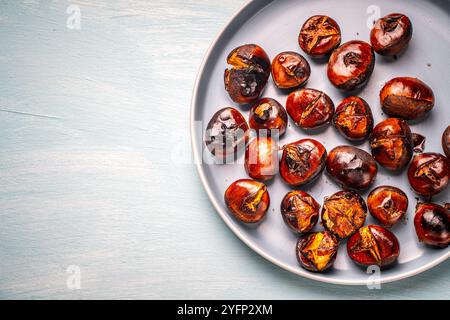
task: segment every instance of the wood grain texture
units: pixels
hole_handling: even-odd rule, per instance
[[[0,90],[0,298],[55,299],[126,298],[148,299],[165,298],[306,299],[349,298],[387,299],[394,298],[450,298],[449,261],[414,278],[382,286],[382,290],[369,290],[364,287],[346,287],[322,284],[295,276],[269,263],[246,247],[227,229],[210,204],[190,159],[188,122],[191,92],[197,71],[206,49],[227,20],[243,4],[243,0],[179,0],[15,1],[0,2],[0,75],[3,81]],[[81,290],[71,290],[66,287],[67,269],[71,264],[81,268]],[[81,30],[73,30],[66,27],[68,5],[77,5],[81,11]]]

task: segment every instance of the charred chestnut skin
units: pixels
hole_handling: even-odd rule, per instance
[[[292,186],[300,186],[309,183],[318,177],[325,167],[325,163],[327,156],[327,152],[324,146],[319,142],[313,139],[304,139],[288,144],[283,147],[283,152],[279,167],[280,174],[285,182]]]
[[[238,151],[244,147],[247,140],[249,127],[245,119],[239,111],[230,107],[226,107],[216,112],[208,123],[205,135],[205,143],[208,149],[215,157],[224,159],[236,155]]]
[[[304,85],[308,80],[310,76],[311,72],[310,66],[308,62],[304,57],[297,53],[290,51],[279,53],[273,60],[272,63],[272,77],[275,84],[278,88],[283,89],[289,89],[298,87]]]
[[[449,158],[450,160],[450,125],[449,125],[444,132],[442,136],[442,147],[444,152],[448,159]]]
[[[289,228],[296,234],[303,234],[308,232],[318,223],[320,204],[310,195],[303,191],[295,190],[297,191],[292,191],[286,194],[281,203],[281,213],[284,221]]]
[[[410,165],[408,171],[408,179],[411,186],[417,194],[426,197],[430,197],[439,193],[446,189],[448,185],[450,171],[449,170],[449,159],[438,153],[423,153],[415,156]]]
[[[372,155],[378,163],[387,169],[392,170],[398,170],[406,166],[409,162],[413,154],[413,144],[411,131],[409,126],[406,121],[396,118],[388,118],[375,126],[370,136],[370,144]]]
[[[367,207],[362,197],[357,193],[350,191],[340,191],[329,197],[326,197],[322,208],[321,217],[324,228],[340,239],[344,239],[350,236],[363,226],[367,216]]]
[[[244,167],[247,173],[251,178],[261,180],[270,180],[275,176],[278,170],[278,146],[275,140],[270,137],[257,136],[250,141],[246,147]]]
[[[432,89],[422,81],[416,78],[408,77],[398,77],[388,81],[380,91],[380,100],[383,112],[384,111],[388,116],[401,118],[407,120],[416,120],[424,118],[434,107],[435,99]]]
[[[264,217],[270,205],[270,199],[268,191],[264,183],[248,179],[242,179],[234,182],[229,186],[225,192],[224,199],[226,205],[235,218],[245,223],[256,223],[261,221]]]
[[[431,246],[442,248],[447,247],[450,243],[450,213],[448,209],[442,206],[432,203],[417,203],[414,221],[415,228],[419,241]]]
[[[338,47],[341,41],[341,31],[339,26],[335,20],[327,16],[321,15],[316,15],[307,19],[307,20],[303,25],[300,32],[298,40],[301,48],[305,53],[313,57],[322,57],[328,54],[336,48]]]
[[[333,117],[334,111],[334,104],[328,95],[321,91],[308,88],[304,88],[290,93],[286,102],[286,109],[289,115],[297,126],[305,130],[312,129],[316,129],[324,126],[330,123]]]
[[[325,231],[310,233],[299,238],[296,248],[296,254],[299,264],[306,269],[313,272],[323,272],[332,267],[336,258],[339,244],[338,240],[329,232]]]
[[[330,81],[335,87],[343,91],[351,91],[363,87],[369,79],[373,71],[375,62],[375,55],[373,49],[368,43],[362,41],[354,40],[345,43],[335,50],[332,53],[328,62],[327,74]]]
[[[384,227],[391,227],[399,222],[406,214],[408,207],[408,197],[401,189],[391,186],[379,186],[370,192],[367,200],[367,204],[370,214],[378,220]]]
[[[357,264],[365,267],[373,265],[377,265],[380,267],[386,267],[394,263],[397,259],[400,253],[400,247],[399,242],[395,235],[390,231],[380,226],[372,225],[364,226],[347,241],[347,252],[349,257]]]
[[[270,135],[273,130],[278,130],[278,135],[280,136],[284,134],[286,130],[287,126],[288,118],[286,111],[280,103],[274,99],[270,98],[262,98],[255,103],[252,107],[250,111],[249,119],[249,123],[250,127],[258,132],[260,130],[268,130],[266,133]]]
[[[247,104],[253,102],[259,97],[266,85],[270,74],[271,65],[268,55],[260,46],[253,44],[248,44],[236,48],[228,55],[227,62],[232,67],[224,71],[224,80],[225,88],[232,100],[238,104]]]
[[[365,139],[369,135],[373,128],[373,116],[370,107],[364,99],[356,96],[351,96],[344,99],[337,107],[333,119],[333,125],[346,139],[353,141],[360,141]]]
[[[352,146],[338,146],[329,152],[326,162],[326,170],[333,180],[345,189],[360,190],[368,188],[375,180],[377,174],[378,168],[376,163],[370,154],[363,150]]]
[[[406,15],[399,13],[392,13],[377,20],[371,32],[370,37],[371,44],[375,52],[384,56],[393,56],[402,52],[408,45],[412,37],[413,29],[410,19]]]

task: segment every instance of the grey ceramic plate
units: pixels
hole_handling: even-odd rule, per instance
[[[374,72],[368,84],[360,94],[371,106],[376,123],[384,118],[379,105],[378,94],[384,83],[395,76],[411,76],[420,78],[432,87],[436,96],[436,105],[430,116],[425,121],[412,125],[412,130],[427,137],[425,151],[442,152],[440,141],[441,134],[449,123],[450,79],[449,65],[450,47],[450,35],[448,31],[450,2],[445,0],[440,1],[344,0],[340,1],[326,0],[284,0],[276,1],[260,0],[249,2],[235,15],[216,39],[207,54],[198,76],[193,95],[191,116],[192,140],[194,154],[202,182],[210,199],[227,226],[246,244],[268,260],[289,271],[305,277],[325,282],[350,285],[365,285],[369,275],[354,264],[347,256],[345,246],[341,245],[333,270],[325,274],[311,273],[299,267],[295,255],[296,236],[283,224],[279,208],[281,199],[290,189],[278,176],[269,185],[271,207],[265,220],[257,227],[249,227],[233,219],[224,206],[223,195],[229,184],[238,179],[247,177],[243,165],[212,165],[206,163],[210,158],[204,150],[203,135],[206,124],[215,112],[225,106],[233,106],[239,109],[248,119],[248,108],[235,106],[224,89],[223,78],[227,55],[234,48],[245,43],[256,43],[263,47],[272,59],[280,51],[292,50],[302,53],[296,41],[300,27],[307,18],[315,14],[322,14],[332,16],[340,25],[344,42],[352,39],[369,40],[370,27],[377,10],[382,15],[394,12],[402,12],[411,18],[414,28],[413,38],[407,51],[396,60],[387,60],[378,55]],[[426,247],[418,242],[414,231],[413,220],[416,199],[408,184],[406,173],[391,175],[381,167],[374,186],[386,184],[399,187],[408,194],[410,205],[405,222],[392,229],[401,242],[401,253],[396,267],[381,272],[381,282],[389,282],[409,277],[424,271],[446,260],[450,254],[450,249],[437,250]],[[312,74],[307,86],[325,91],[337,105],[344,95],[339,92],[327,81],[325,63],[315,61],[307,57],[312,69]],[[340,189],[324,173],[315,183],[302,189],[313,195],[319,202]],[[335,146],[349,143],[330,126],[326,131],[312,135],[330,150]],[[281,145],[306,137],[306,134],[291,124],[281,140]],[[284,105],[287,95],[277,90],[271,80],[262,96],[275,98]],[[432,200],[439,203],[450,200],[448,190]],[[358,147],[368,150],[367,141]],[[365,224],[376,223],[370,216]],[[198,126],[198,122],[203,122],[203,128]]]

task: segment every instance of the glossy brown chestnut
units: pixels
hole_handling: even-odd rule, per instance
[[[366,266],[377,265],[381,267],[385,267],[395,262],[400,254],[400,246],[398,240],[394,234],[388,230],[380,226],[372,225],[362,227],[347,241],[347,252],[349,257],[357,264],[361,266]]]
[[[370,144],[372,155],[379,164],[388,169],[393,170],[401,169],[408,164],[411,159],[413,152],[413,147],[411,131],[409,126],[406,121],[395,118],[388,118],[375,126],[370,136]]]
[[[450,171],[449,170],[449,159],[438,153],[423,153],[415,156],[410,165],[408,171],[408,179],[411,186],[417,194],[428,197],[439,193],[446,189],[448,185]]]
[[[258,132],[260,130],[268,130],[267,134],[269,134],[274,130],[278,130],[278,135],[280,136],[284,134],[286,130],[287,126],[288,117],[286,112],[283,106],[279,102],[274,99],[268,98],[264,98],[257,101],[253,106],[250,111],[249,122],[250,127]]]
[[[419,241],[431,246],[446,248],[450,243],[450,213],[448,209],[442,206],[432,203],[417,203],[414,221],[416,231]]]
[[[270,205],[270,199],[268,191],[266,187],[263,183],[248,179],[241,179],[231,184],[226,191],[224,197],[226,205],[232,214],[239,220],[246,223],[257,223],[263,219]]]
[[[378,170],[377,165],[372,156],[365,151],[352,146],[338,146],[329,152],[326,162],[326,167],[327,171],[334,181],[344,188],[358,190],[366,189],[374,182]]]
[[[409,120],[414,120],[424,118],[426,114],[432,110],[435,100],[433,91],[429,86],[417,78],[405,77],[397,77],[387,82],[380,92],[380,101],[382,106],[382,110],[387,114],[393,117],[397,117]]]
[[[333,119],[333,124],[344,137],[350,140],[364,140],[370,133],[373,128],[373,118],[371,110],[369,106],[365,100],[356,96],[351,96],[344,99],[337,107]]]
[[[327,155],[325,147],[319,142],[313,139],[303,139],[289,144],[283,147],[283,152],[279,167],[280,173],[285,182],[293,186],[298,186],[303,185],[312,181],[320,175],[324,168]]]
[[[366,42],[354,40],[345,43],[335,50],[332,53],[329,60],[327,74],[330,81],[335,87],[344,91],[352,91],[365,85],[369,79],[373,71],[375,62],[375,56],[372,47],[368,44]]]
[[[284,221],[292,231],[298,234],[302,234],[308,232],[317,224],[320,206],[312,196],[303,191],[291,191],[285,195],[281,203],[281,213]]]
[[[309,18],[302,26],[299,36],[299,44],[302,50],[309,55],[315,57],[321,57],[329,53],[339,46],[341,39],[341,31],[335,20],[327,16],[320,15],[316,15]]]
[[[318,90],[305,88],[292,92],[288,97],[286,103],[286,109],[290,117],[292,118],[296,125],[303,129],[315,129],[323,126],[331,122],[334,112],[334,104],[327,94]]]
[[[268,56],[264,50],[257,45],[252,44],[248,44],[235,48],[229,55],[226,62],[232,67],[225,70],[224,77],[225,88],[232,100],[239,104],[245,104],[253,102],[258,98],[266,85],[270,74],[270,61]]]
[[[379,186],[370,192],[368,197],[367,204],[370,213],[374,217],[386,227],[391,227],[401,220],[406,214],[408,206],[408,199],[406,194],[398,188],[390,186]]]
[[[444,132],[442,136],[442,147],[444,152],[448,159],[449,158],[450,160],[450,125],[449,125]]]
[[[340,191],[327,198],[326,196],[322,209],[321,217],[324,228],[340,239],[344,239],[355,233],[359,228],[363,226],[367,215],[367,207],[362,197],[357,193],[350,191]]]
[[[398,54],[407,47],[412,37],[413,31],[412,25],[410,19],[405,15],[398,13],[392,13],[377,20],[371,32],[370,37],[371,44],[374,50],[379,54],[385,56],[393,56]]]
[[[244,147],[247,139],[249,128],[245,119],[239,111],[231,107],[227,107],[216,112],[211,119],[208,124],[205,135],[205,142],[208,149],[212,154],[218,158],[227,158],[232,155],[236,155],[237,152]]]
[[[272,64],[272,77],[275,84],[278,88],[283,89],[289,89],[297,87],[305,84],[309,78],[311,73],[310,66],[308,62],[304,57],[299,54],[295,52],[287,51],[289,52],[283,52],[279,54],[273,59]]]
[[[336,258],[339,244],[337,239],[330,233],[326,231],[322,231],[303,235],[305,236],[300,237],[297,243],[296,252],[297,260],[302,267],[310,271],[317,272],[322,272],[332,267]]]
[[[252,179],[267,180],[272,179],[276,174],[278,170],[278,146],[276,140],[268,137],[257,136],[249,142],[246,148],[244,165],[247,173]]]

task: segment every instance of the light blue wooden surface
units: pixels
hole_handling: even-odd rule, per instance
[[[87,1],[15,1],[0,2],[0,298],[55,298],[59,299],[120,298],[189,298],[286,299],[365,298],[372,299],[395,298],[450,298],[450,261],[416,277],[382,286],[381,290],[327,285],[300,278],[274,266],[247,248],[227,229],[210,204],[193,165],[189,163],[190,153],[188,124],[191,92],[198,68],[208,46],[232,14],[242,6],[243,0]],[[75,290],[67,288],[67,267],[74,265],[81,269],[81,289]],[[78,7],[81,14],[81,29],[69,29],[66,21]]]

